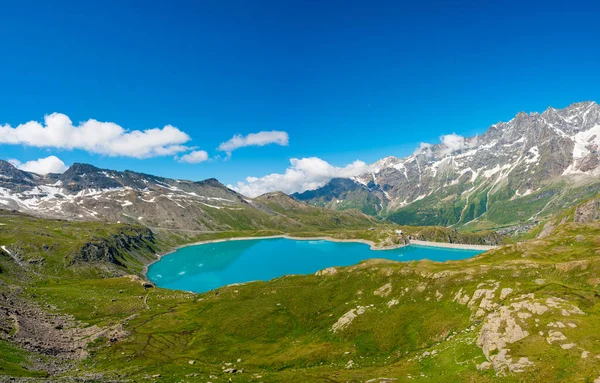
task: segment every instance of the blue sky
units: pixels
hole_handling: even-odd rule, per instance
[[[54,155],[67,164],[84,161],[104,168],[125,169],[194,180],[215,177],[227,184],[273,173],[284,173],[291,160],[316,157],[341,169],[357,159],[369,163],[388,155],[406,156],[422,142],[438,143],[440,135],[454,133],[467,136],[483,132],[492,123],[509,120],[519,111],[542,111],[551,105],[560,108],[579,101],[600,99],[598,6],[592,2],[482,1],[257,1],[33,1],[5,2],[0,13],[0,106],[0,126],[8,124],[13,128],[32,120],[42,123],[45,115],[60,113],[68,116],[75,126],[90,119],[117,124],[124,129],[123,134],[171,125],[190,138],[179,145],[189,148],[178,152],[136,154],[100,141],[45,146],[28,139],[2,138],[7,129],[0,131],[2,158],[25,162]],[[273,131],[285,132],[290,139],[262,146],[240,147],[229,155],[216,149],[235,135]],[[209,159],[192,165],[175,159],[192,151],[206,151]],[[306,172],[328,166],[321,162],[304,162]],[[43,137],[43,142],[54,142],[54,137]],[[79,140],[93,139],[87,132]],[[142,145],[142,141],[129,137],[134,143]],[[89,129],[109,129],[101,125]]]

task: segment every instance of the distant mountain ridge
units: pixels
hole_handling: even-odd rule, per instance
[[[8,162],[0,160],[0,208],[16,210],[37,216],[75,220],[139,223],[149,227],[189,231],[218,231],[266,229],[275,230],[297,230],[310,223],[310,229],[319,228],[369,226],[376,220],[358,212],[339,212],[317,208],[297,201],[287,196],[279,202],[295,210],[302,204],[310,219],[295,214],[293,218],[262,203],[261,197],[250,199],[228,188],[215,179],[209,179],[197,182],[159,177],[127,170],[123,172],[98,168],[88,164],[75,163],[62,174],[41,175],[20,170]]]
[[[544,218],[597,194],[600,188],[600,106],[594,102],[582,102],[560,110],[549,108],[542,113],[519,113],[511,121],[492,125],[483,135],[466,138],[455,135],[446,136],[441,144],[424,146],[406,158],[386,157],[371,165],[371,172],[351,178],[336,178],[321,188],[292,195],[295,199],[314,206],[339,210],[358,209],[370,215],[386,218],[404,225],[434,225],[481,228],[489,228],[513,225]],[[75,163],[63,174],[40,175],[18,169],[6,161],[0,161],[0,208],[12,209],[44,217],[115,222],[137,222],[147,226],[182,230],[215,231],[272,228],[286,230],[303,224],[268,207],[273,201],[263,198],[247,198],[213,179],[197,182],[170,179],[126,170],[122,172],[99,168],[86,164]],[[365,217],[350,213],[339,216],[352,222],[367,225]],[[288,200],[285,204],[292,206],[294,201]],[[322,215],[333,215],[330,210]]]
[[[473,225],[494,226],[511,224],[545,215],[569,206],[597,192],[600,172],[600,106],[594,102],[580,102],[560,110],[549,108],[542,113],[519,113],[510,121],[492,125],[483,135],[466,138],[450,134],[448,142],[435,145],[424,145],[413,154],[405,158],[387,157],[373,164],[371,172],[343,181],[335,180],[316,190],[294,194],[295,198],[314,205],[340,209],[356,206],[366,213],[380,215],[402,224],[425,225]]]
[[[292,197],[302,201],[310,201],[312,205],[332,208],[342,210],[356,208],[368,214],[375,215],[380,213],[389,202],[388,198],[380,188],[372,182],[365,184],[351,179],[343,178],[335,178],[326,185],[318,189],[292,194]]]

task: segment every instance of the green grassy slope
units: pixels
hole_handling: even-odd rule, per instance
[[[32,275],[40,274],[40,277],[58,276],[63,277],[92,277],[140,272],[145,264],[155,258],[154,253],[167,246],[157,240],[149,229],[139,225],[117,224],[106,224],[94,222],[72,222],[57,220],[48,220],[0,210],[0,240],[9,252],[15,256],[22,271]],[[6,253],[2,251],[6,258]]]
[[[282,193],[270,193],[247,201],[249,203],[235,208],[222,208],[204,205],[201,213],[194,212],[200,216],[195,219],[203,226],[215,231],[239,231],[262,230],[275,230],[285,232],[299,231],[308,229],[357,227],[368,227],[373,225],[378,221],[374,217],[366,215],[356,210],[352,210],[341,212],[301,203]],[[148,226],[157,227],[169,227],[155,222]]]
[[[503,382],[536,381],[594,381],[600,372],[600,336],[596,330],[599,325],[600,224],[595,222],[584,224],[564,223],[545,239],[509,245],[468,260],[438,263],[428,261],[401,263],[373,260],[350,267],[334,269],[320,275],[288,276],[269,281],[226,287],[201,295],[158,289],[144,290],[138,278],[122,275],[139,273],[139,264],[150,254],[149,247],[161,250],[172,237],[142,238],[140,245],[127,249],[116,247],[121,266],[106,258],[80,260],[79,254],[88,242],[102,243],[102,238],[111,238],[114,247],[125,232],[143,233],[143,228],[115,225],[74,224],[15,216],[0,216],[0,245],[22,250],[23,260],[38,260],[21,267],[10,255],[0,251],[0,292],[37,306],[40,311],[69,316],[90,334],[85,339],[88,355],[54,374],[57,380],[198,382],[327,382],[404,381],[438,382],[442,381]],[[34,355],[11,346],[21,330],[7,322],[7,332],[0,341],[0,375],[40,375]],[[342,235],[382,240],[387,230],[347,229]],[[27,233],[16,247],[15,232]],[[227,373],[230,367],[243,372]]]
[[[527,240],[547,237],[553,233],[556,228],[566,223],[589,223],[600,219],[600,194],[596,194],[592,197],[584,200],[577,205],[566,208],[542,220],[534,227],[530,231],[514,239],[521,240]]]
[[[387,262],[369,262],[353,267],[340,269],[333,275],[284,277],[268,282],[222,288],[218,292],[197,296],[157,290],[149,296],[150,309],[129,323],[133,335],[122,341],[98,348],[92,359],[97,363],[90,371],[104,371],[116,377],[134,377],[161,373],[164,381],[177,381],[192,373],[209,380],[211,375],[226,379],[230,376],[221,372],[231,364],[245,373],[232,375],[233,381],[364,381],[379,377],[392,377],[405,381],[410,376],[426,381],[449,379],[468,381],[575,381],[597,375],[598,361],[594,356],[600,354],[599,339],[594,330],[600,321],[598,316],[597,273],[600,266],[596,260],[598,224],[584,227],[564,226],[553,240],[523,245],[512,245],[469,261],[441,264],[418,262],[403,264]],[[477,366],[487,361],[478,343],[484,326],[490,327],[493,313],[516,302],[543,305],[547,310],[538,315],[522,308],[523,320],[513,313],[511,318],[529,335],[510,344],[510,354],[515,360],[526,357],[533,364],[520,373],[511,373],[500,363],[497,370],[507,375],[499,379],[494,369],[478,371]],[[566,338],[548,345],[549,323],[563,322],[567,328],[559,328]],[[361,307],[366,309],[348,325],[335,333],[332,328],[346,314]],[[477,290],[494,290],[485,305]],[[499,297],[505,288],[514,289],[505,297]],[[548,300],[558,302],[558,309],[548,306]],[[570,246],[575,235],[584,238]],[[470,303],[460,303],[462,296],[467,296]],[[122,288],[136,289],[123,281]],[[567,350],[560,346],[576,344]],[[499,305],[489,310],[479,308]],[[36,294],[46,294],[42,288]],[[67,309],[77,313],[77,307]],[[580,358],[585,351],[588,358]]]
[[[301,230],[320,229],[333,229],[362,228],[376,225],[380,221],[373,217],[366,215],[358,210],[353,210],[337,211],[329,209],[314,207],[303,202],[299,202],[284,193],[277,192],[262,195],[254,199],[257,202],[271,211],[286,217],[294,222],[302,223]]]
[[[525,223],[531,218],[546,219],[560,213],[564,210],[574,206],[597,194],[600,186],[597,182],[582,184],[575,182],[568,183],[563,180],[549,180],[549,183],[527,196],[515,197],[515,191],[510,184],[502,184],[498,187],[489,187],[475,188],[476,192],[467,193],[464,187],[451,186],[444,188],[443,193],[435,193],[409,205],[395,210],[385,212],[383,216],[388,219],[399,224],[418,225],[435,225],[463,227],[469,230],[498,228]]]

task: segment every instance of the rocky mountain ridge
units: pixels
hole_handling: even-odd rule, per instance
[[[99,168],[86,164],[75,163],[63,174],[40,175],[15,168],[12,164],[0,160],[0,208],[19,211],[41,217],[88,221],[99,221],[123,223],[138,223],[149,227],[189,231],[219,231],[269,229],[286,230],[300,228],[305,222],[297,217],[291,218],[260,203],[260,198],[250,199],[228,188],[215,179],[209,179],[197,182],[165,178],[126,170],[122,172]],[[371,225],[373,219],[356,212],[346,212],[324,211],[287,197],[286,205],[303,205],[314,214],[322,216],[321,224],[326,225],[334,219],[343,225]]]
[[[352,201],[351,206],[361,208],[364,212],[373,214],[373,205],[381,206],[375,213],[402,224],[425,225],[437,224],[448,225],[473,224],[482,221],[491,226],[505,225],[538,217],[571,205],[597,192],[600,172],[600,106],[594,102],[580,102],[560,110],[549,108],[542,113],[519,113],[509,122],[493,124],[483,135],[465,138],[457,135],[444,136],[442,143],[435,145],[424,144],[413,154],[405,158],[387,157],[373,164],[370,172],[345,181],[335,180],[320,189],[293,195],[298,199],[314,205],[342,209],[346,208],[348,200]],[[348,181],[353,181],[355,186],[348,185]]]

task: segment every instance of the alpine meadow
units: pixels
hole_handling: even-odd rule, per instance
[[[597,35],[600,7],[595,2],[405,1],[199,1],[47,2],[5,3],[1,8],[0,113],[0,382],[308,383],[493,382],[600,382],[600,119]]]

